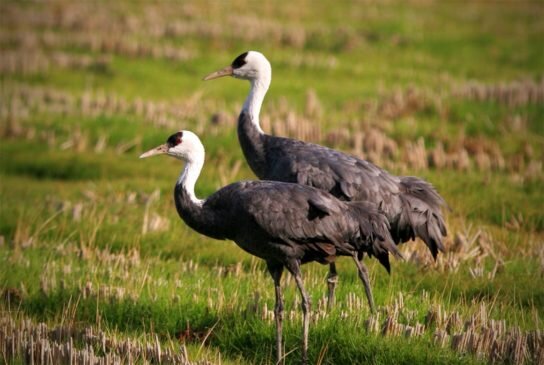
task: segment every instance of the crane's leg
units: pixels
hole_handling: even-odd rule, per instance
[[[303,282],[301,275],[300,268],[300,263],[297,261],[291,261],[287,266],[287,268],[294,277],[298,288],[301,294],[302,298],[303,324],[303,335],[302,358],[302,363],[303,365],[307,364],[308,360],[307,352],[308,350],[309,323],[310,307],[311,305],[309,296],[306,291],[304,287]]]
[[[274,311],[276,326],[276,354],[277,360],[276,365],[284,364],[284,360],[282,352],[283,348],[282,343],[282,332],[283,310],[283,299],[280,282],[283,271],[283,265],[277,264],[267,263],[268,269],[274,281],[276,301]]]
[[[329,312],[334,304],[335,296],[335,287],[338,281],[338,279],[335,262],[329,264],[329,273],[327,277],[328,291],[327,306],[327,310],[328,308]]]
[[[370,307],[371,313],[375,313],[376,311],[375,307],[371,288],[368,276],[368,271],[366,267],[363,262],[358,260],[357,254],[353,254],[353,258],[357,267],[359,276],[363,283],[368,302]]]

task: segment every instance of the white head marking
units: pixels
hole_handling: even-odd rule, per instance
[[[252,121],[260,132],[263,133],[259,123],[259,115],[263,100],[270,85],[272,76],[272,71],[270,63],[262,53],[255,51],[250,51],[241,55],[232,63],[233,70],[232,77],[248,80],[251,84],[251,88],[242,110],[248,113]]]
[[[194,190],[195,185],[204,164],[205,150],[203,145],[197,135],[190,131],[183,130],[170,137],[168,141],[169,147],[167,154],[178,159],[186,161],[186,164],[182,173],[178,179],[177,183],[182,185],[189,195],[193,203],[198,205],[202,205],[204,201],[196,197]]]

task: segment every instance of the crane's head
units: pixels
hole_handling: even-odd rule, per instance
[[[205,77],[204,80],[210,80],[225,76],[232,76],[236,78],[248,80],[267,79],[268,81],[271,77],[271,66],[269,62],[262,53],[255,51],[249,51],[240,55],[228,66],[222,69],[212,73]]]
[[[204,154],[204,148],[200,140],[197,135],[190,131],[183,130],[171,135],[164,144],[158,146],[140,155],[140,158],[146,158],[151,156],[164,154],[189,162],[196,160],[203,160]]]

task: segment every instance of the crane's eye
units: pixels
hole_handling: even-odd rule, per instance
[[[232,63],[231,65],[234,70],[243,66],[247,63],[246,58],[246,57],[248,54],[248,52],[245,52],[237,57]]]
[[[177,145],[182,143],[183,132],[181,131],[172,135],[168,138],[166,143],[170,148],[173,147],[177,146]]]

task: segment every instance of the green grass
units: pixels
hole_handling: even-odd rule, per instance
[[[439,305],[449,313],[458,312],[464,322],[485,306],[491,319],[504,320],[509,328],[519,327],[524,331],[541,330],[544,313],[543,263],[544,221],[544,177],[541,166],[544,155],[544,108],[541,100],[511,106],[492,97],[482,101],[455,94],[456,88],[473,81],[490,88],[523,80],[541,83],[544,67],[541,50],[543,8],[538,3],[508,4],[438,2],[424,5],[400,2],[367,4],[288,1],[273,5],[254,2],[166,3],[64,4],[2,3],[0,12],[10,14],[0,26],[0,49],[20,53],[18,63],[33,61],[25,52],[41,50],[50,63],[44,71],[7,71],[0,74],[0,294],[0,309],[12,317],[23,315],[53,326],[69,321],[79,327],[98,326],[122,338],[138,338],[157,333],[163,343],[180,338],[189,325],[188,349],[191,360],[216,359],[219,353],[224,364],[268,364],[274,361],[274,322],[262,312],[274,306],[273,286],[263,264],[229,242],[213,241],[190,230],[177,216],[171,194],[182,165],[166,157],[141,161],[138,154],[163,142],[175,129],[197,130],[206,146],[206,165],[195,190],[203,198],[230,181],[254,178],[239,149],[234,120],[249,88],[247,83],[231,79],[203,82],[201,77],[230,63],[240,53],[249,49],[261,50],[273,64],[273,82],[261,112],[274,122],[291,113],[300,121],[307,119],[322,131],[324,145],[328,135],[347,130],[349,138],[370,128],[379,129],[399,147],[383,164],[394,173],[421,176],[433,183],[449,203],[447,245],[452,248],[462,235],[475,240],[475,256],[453,250],[434,265],[427,255],[420,264],[410,255],[425,252],[422,242],[405,244],[406,261],[393,261],[391,276],[373,260],[367,260],[382,323],[402,292],[405,303],[398,320],[404,324],[424,323],[429,310]],[[340,279],[335,310],[310,325],[310,363],[435,364],[477,364],[487,360],[434,344],[434,323],[419,337],[385,336],[367,331],[368,308],[352,262],[346,258],[339,262]],[[423,137],[428,151],[441,143],[447,153],[468,149],[470,164],[468,171],[445,168],[417,170],[405,162],[406,144]],[[103,40],[137,42],[146,47],[179,47],[192,57],[181,61],[147,55],[93,50],[75,41],[89,33]],[[301,327],[298,304],[294,281],[285,276],[286,312],[285,333],[287,363],[298,363]],[[107,105],[85,112],[81,99],[88,96],[95,101],[107,95],[127,103],[167,105],[169,122],[158,121],[144,111],[116,111]],[[309,263],[302,270],[316,313],[320,313],[326,288],[327,267]],[[72,58],[109,56],[106,68],[63,66],[51,58],[60,51]],[[503,168],[476,169],[474,151],[499,151],[504,163]],[[16,35],[52,33],[65,43],[39,41],[32,49],[9,37]],[[307,91],[316,91],[321,115],[306,116]],[[352,152],[354,143],[350,138],[330,146]],[[159,228],[144,233],[144,220],[157,219]],[[161,33],[161,27],[180,22],[182,31]],[[209,121],[214,113],[224,112],[227,118],[217,126]],[[68,107],[54,98],[56,94],[66,95]],[[8,292],[17,292],[16,302],[8,301]],[[87,17],[89,8],[104,18]],[[457,265],[452,270],[446,264],[451,257]],[[211,334],[202,347],[203,336],[212,328]],[[131,16],[138,26],[125,26]],[[70,16],[82,19],[70,26]],[[470,274],[479,267],[483,275]]]

